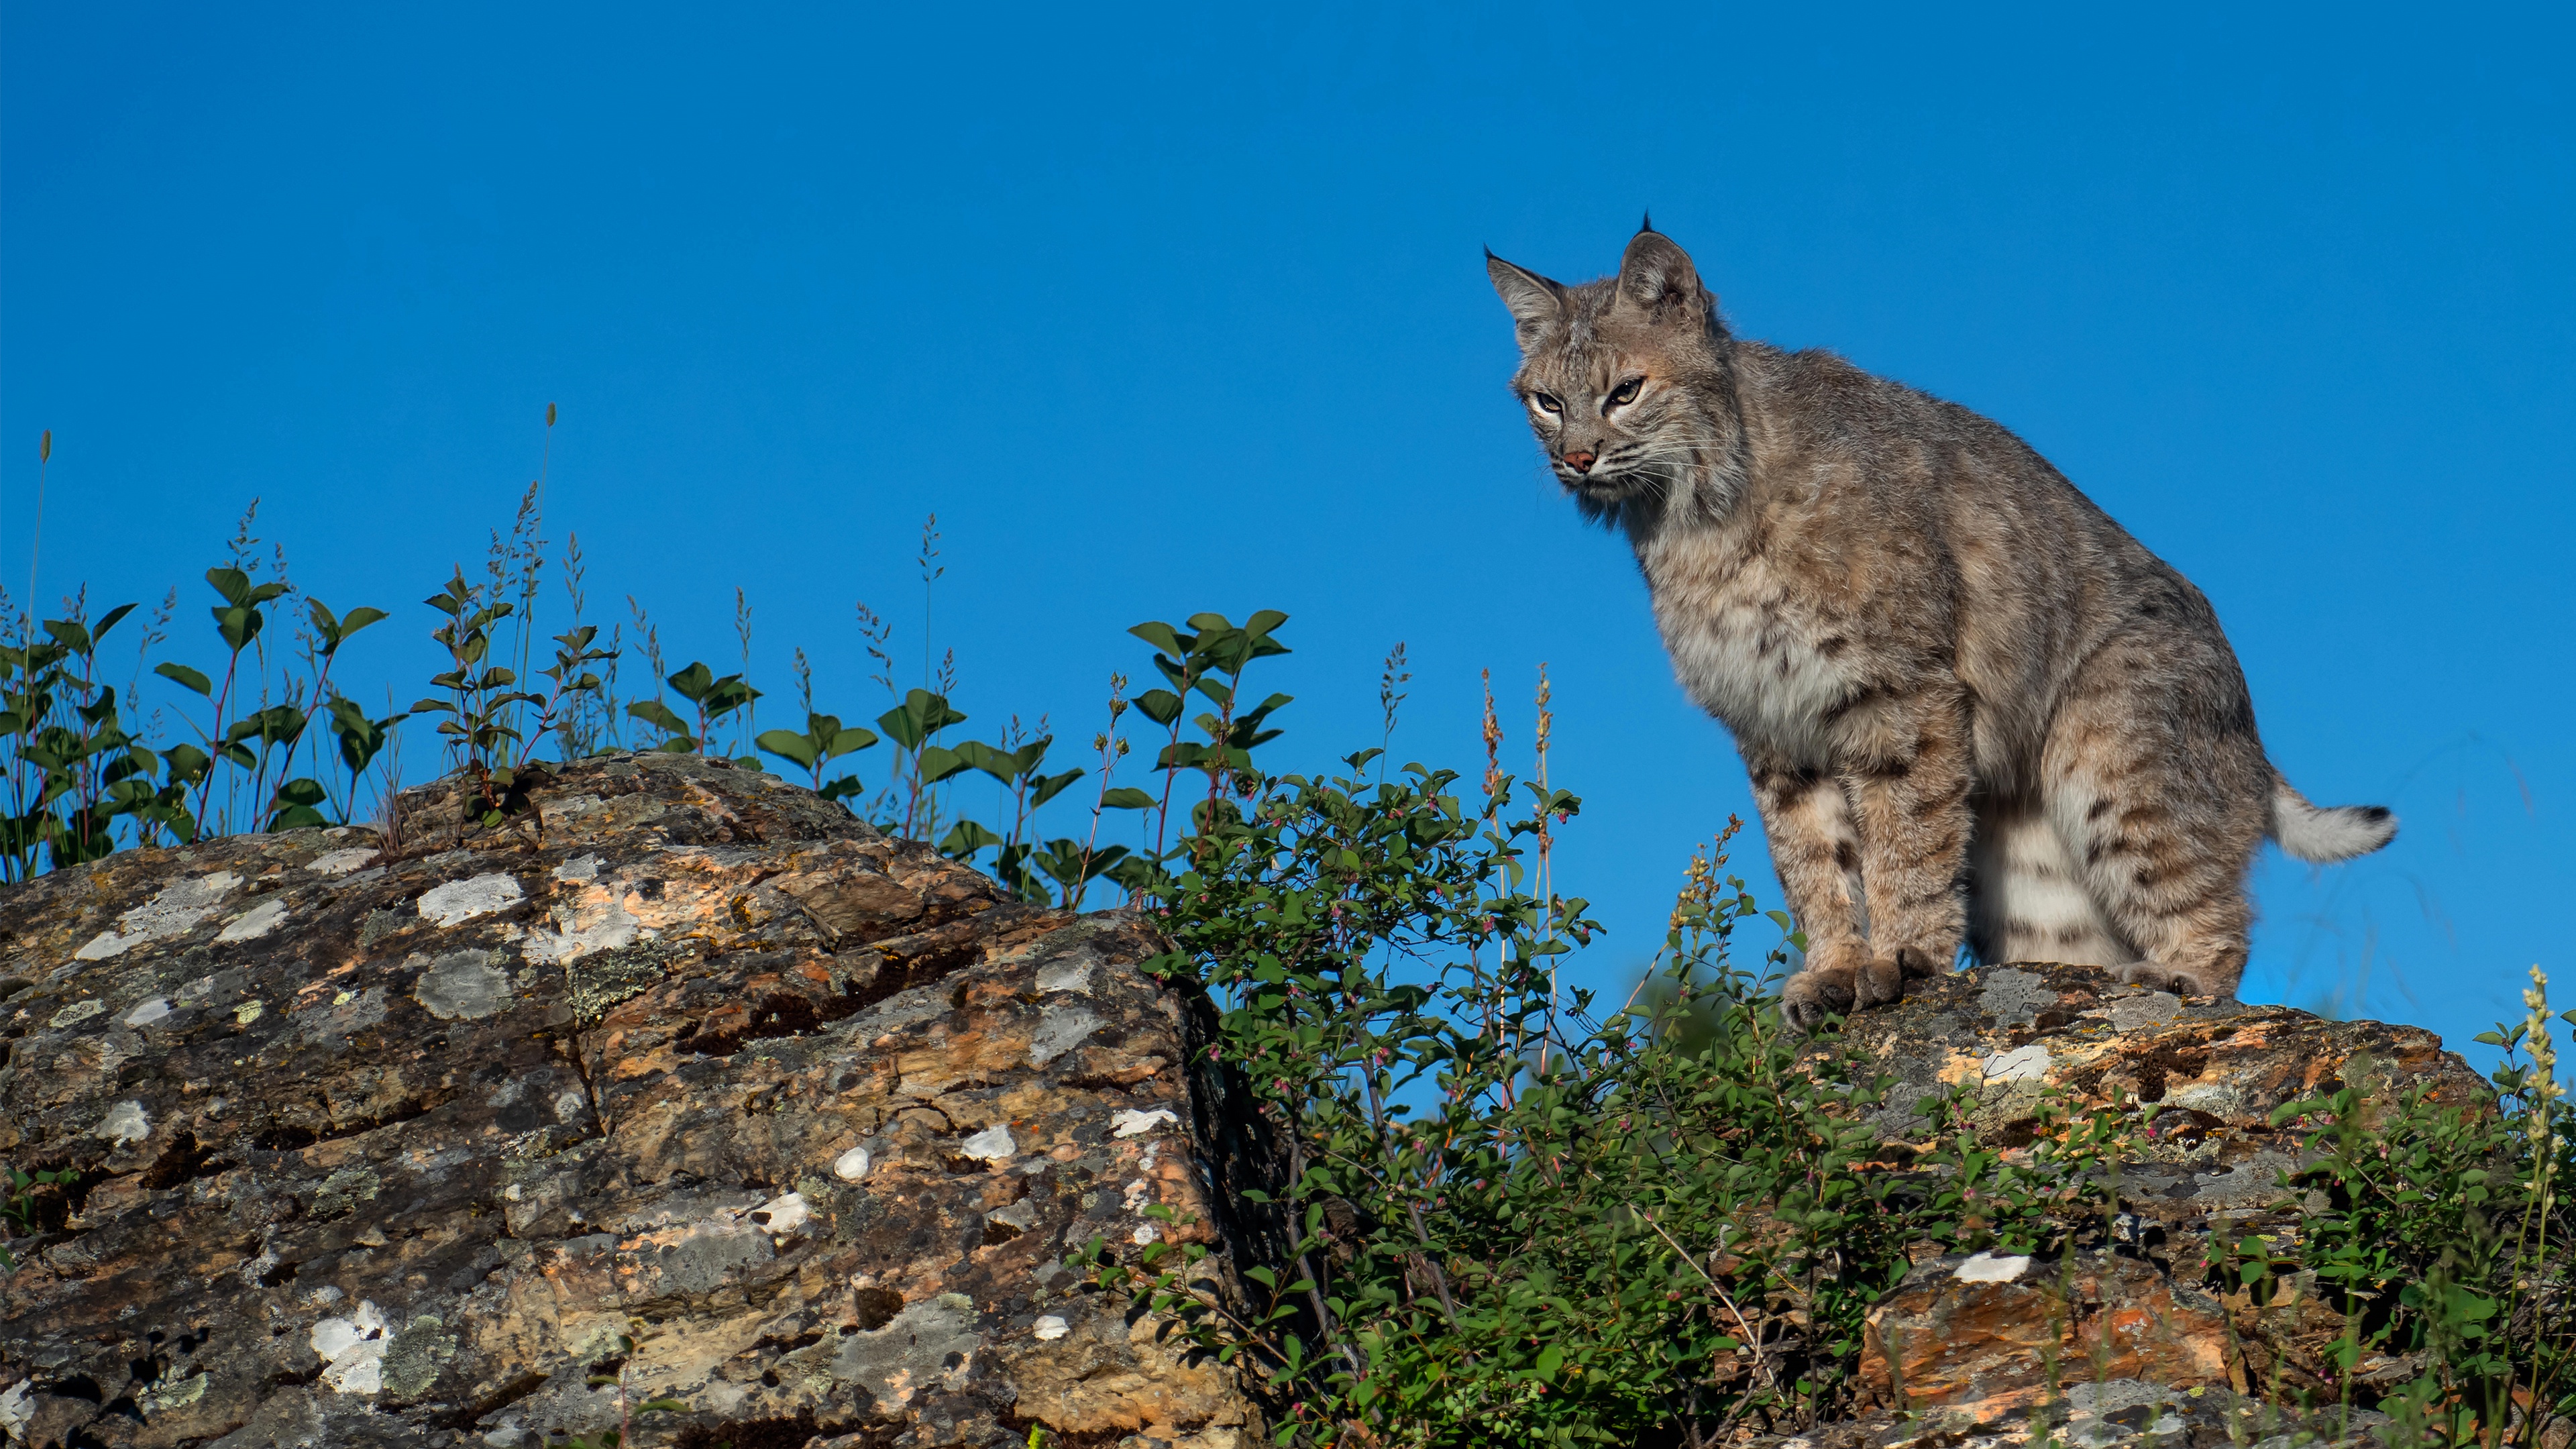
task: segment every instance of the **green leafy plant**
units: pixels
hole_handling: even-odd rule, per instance
[[[45,622],[41,641],[24,625],[14,631],[25,643],[0,646],[0,732],[11,744],[7,812],[0,819],[0,880],[23,881],[35,875],[41,850],[50,869],[101,858],[125,843],[162,836],[181,842],[195,837],[195,822],[185,805],[186,790],[205,772],[208,757],[188,745],[157,753],[131,734],[116,688],[100,679],[98,648],[104,638],[134,607],[125,604],[110,610],[93,625],[74,616]]]
[[[631,703],[626,713],[662,732],[663,738],[653,747],[659,751],[682,753],[700,752],[729,717],[751,705],[761,695],[739,674],[717,676],[708,665],[696,660],[662,681],[691,707],[695,718],[684,717],[658,698]]]
[[[2576,1223],[2563,1189],[2576,1172],[2576,1141],[2566,1131],[2544,975],[2535,966],[2524,1019],[2477,1037],[2506,1054],[2492,1075],[2495,1103],[2441,1104],[2421,1082],[2397,1091],[2365,1083],[2283,1105],[2274,1122],[2306,1122],[2311,1165],[2283,1180],[2306,1216],[2302,1233],[2291,1243],[2228,1235],[2212,1243],[2211,1270],[2264,1305],[2277,1300],[2291,1276],[2309,1271],[2349,1326],[2335,1353],[2339,1399],[2391,1411],[2412,1431],[2444,1445],[2536,1445],[2546,1424],[2576,1419]],[[2414,1372],[2393,1389],[2371,1389],[2354,1375],[2367,1356],[2413,1366]],[[2574,1010],[2553,1019],[2576,1026]]]
[[[810,786],[826,800],[847,800],[859,797],[864,789],[856,773],[841,775],[828,782],[824,778],[825,767],[834,760],[869,749],[880,741],[875,733],[859,726],[845,726],[838,716],[816,712],[813,701],[810,665],[801,647],[795,652],[793,671],[807,727],[801,731],[774,729],[759,733],[753,741],[760,751],[782,758],[808,772]]]
[[[1166,847],[1172,789],[1181,769],[1197,769],[1205,775],[1209,800],[1221,794],[1231,776],[1251,774],[1250,751],[1276,737],[1279,731],[1264,728],[1269,715],[1292,701],[1286,694],[1272,694],[1254,706],[1240,701],[1241,674],[1253,660],[1289,653],[1272,635],[1289,617],[1277,611],[1261,610],[1237,627],[1221,615],[1206,613],[1190,616],[1187,631],[1157,620],[1132,627],[1129,632],[1156,648],[1152,665],[1171,687],[1146,690],[1133,701],[1136,709],[1170,734],[1154,765],[1165,773],[1164,789],[1154,804],[1154,850],[1158,856]],[[1205,738],[1185,741],[1182,724],[1194,693],[1215,706],[1190,720]]]
[[[23,1236],[39,1231],[36,1219],[38,1197],[44,1189],[62,1190],[77,1182],[81,1174],[77,1170],[68,1167],[29,1173],[13,1168],[7,1174],[8,1189],[5,1199],[0,1199],[0,1218],[5,1218],[9,1236]],[[16,1259],[4,1242],[0,1242],[0,1269],[15,1271]]]
[[[1917,1236],[2032,1244],[2054,1232],[2052,1215],[2093,1210],[2086,1172],[2115,1137],[2107,1125],[2055,1120],[2016,1162],[1975,1148],[1958,1103],[1926,1102],[1949,1133],[1931,1157],[1939,1191],[1900,1190],[1867,1119],[1888,1086],[1848,1052],[1810,1047],[1728,953],[1737,926],[1762,913],[1719,855],[1695,861],[1650,980],[1661,988],[1601,1012],[1588,992],[1559,993],[1554,965],[1598,931],[1579,900],[1533,890],[1542,822],[1570,819],[1578,801],[1489,772],[1481,803],[1460,797],[1457,774],[1413,765],[1372,783],[1373,749],[1332,777],[1258,776],[1194,806],[1192,830],[1147,898],[1176,948],[1153,968],[1204,985],[1221,1003],[1219,1055],[1241,1074],[1276,1140],[1285,1194],[1243,1193],[1266,1213],[1273,1261],[1245,1271],[1254,1295],[1239,1303],[1206,1276],[1203,1247],[1158,1240],[1130,1253],[1095,1239],[1086,1258],[1095,1284],[1174,1320],[1205,1351],[1253,1369],[1283,1408],[1283,1442],[1629,1444],[1650,1433],[1715,1444],[1746,1422],[1806,1423],[1845,1397],[1867,1307],[1902,1279]]]
[[[431,684],[449,693],[418,700],[410,713],[446,715],[436,728],[450,743],[451,756],[472,791],[481,824],[495,827],[523,810],[526,796],[521,776],[527,750],[552,722],[541,719],[533,733],[525,726],[522,705],[545,705],[545,696],[521,687],[519,672],[494,659],[495,628],[519,612],[515,604],[497,597],[494,586],[469,582],[460,567],[444,590],[424,601],[447,618],[432,636],[447,651],[452,667],[432,677]]]

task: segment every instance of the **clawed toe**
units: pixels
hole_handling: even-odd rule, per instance
[[[1791,978],[1783,990],[1782,1010],[1790,1025],[1801,1033],[1814,1033],[1829,1017],[1849,1014],[1856,999],[1849,972],[1810,970]]]
[[[2210,988],[2192,973],[2151,961],[2143,961],[2121,968],[2117,974],[2119,979],[2130,984],[2139,985],[2181,996],[2204,996],[2214,994]]]

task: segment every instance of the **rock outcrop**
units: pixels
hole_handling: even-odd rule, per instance
[[[1052,1443],[1060,1449],[1246,1449],[1266,1435],[1246,1387],[1115,1298],[1082,1290],[1067,1260],[1096,1237],[1131,1256],[1165,1233],[1210,1244],[1217,1292],[1248,1252],[1240,1189],[1267,1180],[1209,1049],[1207,1003],[1137,972],[1157,940],[1120,912],[1078,917],[1008,900],[990,880],[770,777],[693,757],[647,754],[568,766],[536,791],[537,815],[498,831],[468,826],[452,784],[409,793],[405,842],[354,829],[250,836],[110,857],[0,895],[0,1161],[78,1178],[20,1194],[19,1269],[0,1281],[0,1430],[13,1445],[81,1446],[538,1446],[634,1420],[630,1444],[777,1449]],[[1900,1081],[1877,1125],[1899,1167],[1929,1131],[1912,1104],[1943,1085],[1973,1088],[1976,1131],[2004,1153],[2029,1151],[2044,1104],[2161,1103],[2101,1226],[2045,1260],[1922,1249],[1911,1277],[1874,1312],[1860,1371],[1874,1410],[1784,1441],[1788,1449],[2065,1443],[2195,1448],[2367,1430],[2370,1413],[2299,1422],[2283,1405],[2334,1398],[2340,1319],[2304,1285],[2258,1306],[2202,1268],[2213,1233],[2296,1238],[2301,1211],[2278,1186],[2303,1149],[2272,1109],[2344,1085],[2430,1082],[2445,1100],[2476,1101],[2485,1085],[2425,1031],[2172,997],[2084,968],[2013,965],[1945,976],[1846,1032]],[[2371,1358],[2359,1377],[2393,1386],[2417,1366]]]
[[[633,1420],[635,1445],[892,1446],[1050,1442],[1232,1449],[1257,1437],[1257,1416],[1226,1369],[1186,1358],[1116,1300],[1077,1289],[1066,1259],[1097,1235],[1126,1252],[1164,1232],[1220,1242],[1232,1196],[1207,1112],[1220,1082],[1189,1083],[1203,1006],[1137,973],[1154,940],[1118,913],[1077,918],[1005,899],[993,882],[768,776],[691,757],[645,754],[567,766],[536,793],[541,822],[468,829],[451,786],[411,792],[401,847],[360,828],[248,836],[110,857],[0,895],[0,1158],[23,1171],[75,1168],[77,1180],[21,1199],[36,1228],[0,1289],[0,1425],[11,1443],[48,1446],[535,1445]],[[688,1409],[634,1412],[664,1396]]]
[[[2337,1402],[2339,1375],[2328,1359],[2346,1325],[2315,1296],[2312,1274],[2267,1304],[2220,1292],[2202,1263],[2213,1233],[2296,1242],[2302,1213],[2279,1184],[2302,1160],[2303,1123],[2271,1124],[2274,1108],[2351,1085],[2390,1095],[2421,1082],[2447,1104],[2486,1100],[2487,1085],[2429,1031],[2362,1021],[2332,1022],[2292,1008],[2182,998],[2122,983],[2100,968],[2023,964],[1980,968],[1917,984],[1907,1002],[1856,1018],[1846,1033],[1899,1080],[1877,1125],[1896,1158],[1928,1128],[1912,1106],[1948,1086],[1974,1088],[1973,1126],[1984,1144],[2010,1153],[2028,1151],[2044,1101],[2076,1108],[2155,1102],[2161,1109],[2114,1180],[2118,1210],[2059,1258],[1923,1253],[1906,1283],[1873,1313],[1861,1370],[1881,1410],[1803,1437],[1816,1446],[2070,1442],[2094,1447],[2129,1441],[2204,1449],[2300,1432],[2334,1439],[2386,1422],[2370,1411],[2302,1420],[2288,1405]],[[2413,1362],[2372,1355],[2356,1367],[2364,1387],[2402,1385],[2420,1370]]]

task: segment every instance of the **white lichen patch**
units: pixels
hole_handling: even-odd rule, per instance
[[[1158,1239],[1158,1230],[1153,1224],[1147,1223],[1136,1228],[1132,1235],[1132,1241],[1139,1246],[1153,1244]]]
[[[326,852],[308,864],[306,870],[327,877],[339,877],[355,871],[377,857],[380,852],[370,847],[353,847]]]
[[[620,900],[607,899],[572,907],[558,907],[554,913],[558,929],[537,928],[530,933],[524,951],[530,961],[539,964],[564,964],[589,953],[623,948],[650,934]]]
[[[1067,1321],[1061,1316],[1050,1314],[1037,1317],[1032,1329],[1033,1336],[1038,1340],[1044,1342],[1057,1340],[1066,1337],[1070,1330]]]
[[[1101,1019],[1087,1008],[1066,1007],[1046,1010],[1030,1042],[1029,1057],[1034,1064],[1042,1067],[1072,1048],[1102,1024]]]
[[[154,997],[139,1003],[120,1019],[125,1026],[137,1028],[147,1026],[170,1015],[173,1010],[168,998]]]
[[[503,873],[489,873],[435,887],[423,894],[417,903],[420,916],[434,926],[443,928],[514,906],[525,898],[516,877]]]
[[[34,1408],[31,1402],[33,1380],[23,1379],[0,1394],[0,1429],[5,1429],[11,1442],[25,1442],[27,1427],[34,1417]]]
[[[2110,1003],[2105,1012],[2114,1030],[2125,1033],[2151,1028],[2181,1019],[2184,1007],[2181,998],[2169,992],[2154,991],[2137,996],[2116,999]]]
[[[996,1124],[964,1139],[960,1144],[960,1151],[966,1156],[990,1162],[1006,1162],[1017,1153],[1016,1144],[1006,1125]]]
[[[2052,1061],[2047,1047],[2037,1042],[2009,1051],[1988,1056],[1981,1064],[1983,1078],[1990,1083],[2040,1080],[2045,1078]]]
[[[975,1330],[974,1300],[962,1294],[943,1293],[928,1301],[910,1304],[882,1327],[841,1338],[829,1370],[836,1380],[859,1383],[881,1404],[901,1407],[935,1384],[956,1385],[971,1376],[982,1340]]]
[[[748,1218],[774,1235],[784,1235],[800,1231],[810,1218],[810,1210],[802,1194],[792,1191],[771,1199],[749,1213]]]
[[[104,1012],[106,1006],[103,1002],[93,998],[74,1002],[55,1012],[47,1023],[49,1029],[61,1029],[78,1024]]]
[[[385,1349],[385,1322],[373,1301],[362,1301],[351,1317],[318,1320],[310,1332],[311,1347],[326,1362],[321,1375],[322,1382],[335,1391],[346,1394],[375,1394],[382,1388],[381,1362]]]
[[[2165,1099],[2165,1110],[2189,1109],[2234,1121],[2262,1120],[2265,1114],[2261,1106],[2238,1086],[2225,1082],[2193,1081],[2179,1084],[2169,1083]]]
[[[492,964],[490,952],[467,949],[440,956],[430,964],[416,983],[413,996],[428,1013],[441,1020],[479,1019],[501,1012],[511,1001],[509,977]]]
[[[111,958],[149,939],[141,935],[124,935],[112,930],[102,932],[75,952],[74,959],[85,961]]]
[[[1043,994],[1063,992],[1089,994],[1095,959],[1087,949],[1041,967],[1036,976],[1036,989]]]
[[[230,943],[259,939],[271,933],[287,917],[286,905],[283,900],[271,899],[255,906],[229,922],[217,936],[218,942]]]
[[[182,1377],[170,1377],[159,1380],[137,1396],[137,1406],[148,1416],[169,1413],[203,1397],[209,1384],[209,1376],[202,1372]]]
[[[843,1181],[855,1183],[864,1179],[870,1170],[873,1158],[866,1147],[853,1147],[836,1156],[832,1168],[834,1175]]]
[[[568,882],[589,882],[597,879],[601,863],[597,854],[584,854],[555,867],[551,873],[555,880]]]
[[[1981,1251],[1967,1259],[1954,1270],[1953,1276],[1957,1281],[2003,1283],[2016,1281],[2030,1266],[2032,1260],[2026,1256],[2000,1256]]]
[[[1122,1109],[1112,1115],[1113,1137],[1130,1139],[1151,1132],[1158,1123],[1177,1123],[1177,1116],[1169,1109],[1158,1108],[1150,1110]]]
[[[94,1131],[94,1135],[107,1139],[121,1146],[147,1139],[150,1134],[149,1120],[140,1100],[128,1100],[112,1107]]]
[[[117,929],[102,933],[73,954],[76,960],[105,960],[152,940],[178,935],[191,929],[243,883],[241,878],[226,870],[178,882],[157,893],[148,903],[121,914]]]

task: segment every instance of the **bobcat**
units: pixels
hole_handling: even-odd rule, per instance
[[[1976,958],[2094,964],[2181,994],[2232,996],[2247,959],[2251,915],[2243,880],[2265,835],[2303,861],[2338,862],[2386,845],[2398,824],[2385,807],[2313,807],[2266,759],[2241,669],[2206,598],[2001,425],[1815,351],[1789,352],[1731,335],[1685,251],[1648,225],[1628,244],[1616,277],[1567,287],[1488,254],[1488,274],[1514,319],[1523,361],[1512,382],[1553,471],[1585,517],[1625,532],[1649,588],[1656,623],[1684,690],[1732,732],[1747,768],[1788,903],[1808,938],[1805,966],[1784,987],[1784,1010],[1797,1028],[1902,998],[1904,981],[1949,969],[1964,936]]]

